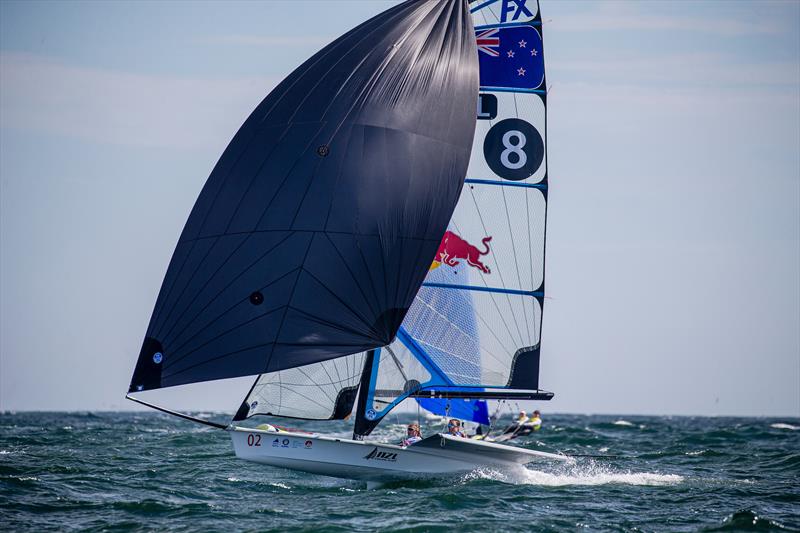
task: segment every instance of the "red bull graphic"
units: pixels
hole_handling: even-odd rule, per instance
[[[490,268],[482,263],[480,257],[489,253],[490,249],[488,244],[492,239],[491,235],[484,238],[481,241],[486,251],[481,251],[476,247],[458,235],[448,230],[446,231],[436,254],[433,262],[429,270],[432,270],[438,267],[443,263],[449,266],[454,267],[460,264],[460,260],[465,260],[467,264],[480,270],[486,274],[490,274]]]

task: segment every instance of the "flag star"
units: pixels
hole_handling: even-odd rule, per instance
[[[533,49],[532,51],[531,49],[531,55],[533,56],[537,56],[538,54],[537,50]]]
[[[521,67],[522,68],[517,69],[518,75],[520,76],[524,76],[526,71],[525,69]]]
[[[507,52],[507,56],[510,58],[513,58],[515,54],[516,53],[512,50],[510,50]]]
[[[525,48],[527,43],[525,40],[522,40],[518,43],[521,48]]]

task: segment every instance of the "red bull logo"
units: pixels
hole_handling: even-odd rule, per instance
[[[458,235],[448,230],[446,231],[436,254],[433,262],[429,270],[432,270],[438,267],[443,263],[449,266],[454,267],[460,264],[460,260],[464,260],[467,264],[480,270],[486,274],[490,274],[490,268],[482,263],[480,257],[489,253],[490,249],[488,243],[492,240],[491,236],[486,237],[481,241],[486,251],[481,251],[476,247]]]

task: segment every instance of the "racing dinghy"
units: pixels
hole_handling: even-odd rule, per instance
[[[436,434],[407,447],[390,444],[328,437],[289,432],[273,432],[233,427],[231,431],[234,448],[238,457],[249,461],[321,475],[380,483],[391,481],[428,478],[434,476],[467,472],[483,467],[506,469],[538,461],[566,461],[567,456],[450,436],[446,434]]]
[[[367,21],[333,42],[293,72],[262,101],[234,137],[210,175],[190,215],[167,270],[132,377],[128,397],[145,405],[229,431],[237,457],[265,464],[331,476],[377,481],[468,471],[483,466],[511,466],[537,461],[566,460],[566,456],[437,434],[405,448],[369,440],[370,433],[390,411],[409,398],[436,402],[450,417],[458,412],[454,403],[493,400],[550,400],[554,394],[539,389],[547,180],[545,130],[546,98],[540,15],[537,1],[409,0]],[[229,425],[205,421],[146,402],[142,395],[161,388],[253,375],[255,380]],[[245,420],[261,416],[340,421],[355,413],[352,439],[241,425]]]

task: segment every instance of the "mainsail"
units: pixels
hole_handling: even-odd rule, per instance
[[[539,391],[539,356],[544,288],[544,262],[547,185],[546,141],[546,86],[542,45],[541,18],[536,1],[506,1],[483,0],[472,7],[480,68],[480,86],[476,131],[467,177],[454,213],[425,280],[401,326],[396,340],[367,359],[354,434],[359,437],[368,434],[391,409],[406,397],[445,397],[550,399],[553,394]],[[402,368],[412,358],[416,363]]]
[[[225,378],[282,372],[265,379],[295,379],[301,368],[391,344],[414,298],[453,212],[464,181],[475,128],[473,112],[478,86],[478,63],[472,23],[465,0],[409,0],[377,16],[331,43],[292,73],[262,101],[236,134],[207,180],[182,233],[164,279],[129,387],[131,392]],[[328,382],[331,387],[350,387],[348,379]]]

